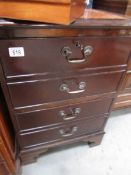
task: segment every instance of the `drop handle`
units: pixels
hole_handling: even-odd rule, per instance
[[[91,46],[86,46],[84,47],[80,47],[81,55],[82,53],[82,58],[71,58],[72,53],[73,53],[70,47],[66,47],[62,48],[61,52],[62,56],[64,56],[67,60],[69,63],[75,63],[73,64],[77,63],[81,63],[86,61],[89,56],[93,53],[93,47]]]
[[[60,87],[60,91],[64,92],[64,91],[70,94],[76,94],[84,92],[86,89],[86,83],[84,82],[80,82],[78,86],[78,89],[73,91],[72,92],[67,84],[62,84]]]
[[[78,127],[76,126],[75,126],[71,128],[69,132],[68,130],[68,132],[63,129],[60,129],[59,132],[60,133],[62,137],[68,137],[73,135],[78,131]]]
[[[63,120],[68,121],[66,120],[71,120],[77,118],[81,111],[81,109],[80,108],[76,108],[74,109],[70,109],[71,113],[69,114],[65,114],[67,113],[63,110],[60,111],[59,114],[62,118],[63,116]]]

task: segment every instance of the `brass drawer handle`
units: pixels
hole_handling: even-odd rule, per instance
[[[70,89],[67,84],[62,84],[60,87],[60,91],[64,92],[65,91],[70,94],[76,94],[84,92],[86,87],[86,83],[84,82],[80,82],[78,86],[78,89],[74,91],[70,91]]]
[[[81,109],[80,108],[74,108],[76,109],[71,109],[70,108],[71,114],[66,114],[64,110],[61,110],[59,113],[62,118],[63,116],[63,120],[68,121],[66,120],[71,120],[77,118],[81,111]]]
[[[60,129],[59,132],[62,136],[63,137],[68,137],[74,135],[72,134],[76,134],[74,133],[78,131],[78,127],[75,126],[71,128],[71,131],[67,132],[63,129]]]
[[[61,51],[62,56],[64,56],[67,60],[69,63],[81,63],[86,61],[87,60],[87,56],[88,58],[93,52],[93,47],[91,46],[87,46],[83,47],[84,46],[80,47],[82,54],[82,58],[78,59],[80,58],[70,58],[71,54],[72,56],[72,51],[70,47],[64,47]]]

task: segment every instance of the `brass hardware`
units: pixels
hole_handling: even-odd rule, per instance
[[[72,56],[72,51],[70,47],[66,47],[62,48],[61,52],[62,56],[64,56],[67,60],[69,63],[81,63],[86,61],[87,60],[87,56],[88,58],[93,52],[93,47],[91,46],[86,46],[84,47],[81,45],[80,44],[78,41],[76,44],[76,48],[77,46],[80,50],[82,55],[82,58],[70,58],[71,54]]]
[[[69,57],[72,53],[71,49],[69,48],[71,47],[65,47],[61,50],[61,54],[65,57]]]
[[[67,84],[62,84],[60,87],[60,91],[65,91],[69,92],[69,88]]]
[[[68,137],[73,135],[78,129],[79,128],[75,126],[73,127],[72,127],[70,132],[66,132],[64,129],[60,129],[59,131],[63,138],[64,137]]]
[[[62,118],[63,116],[63,120],[67,121],[65,120],[71,120],[77,118],[81,111],[81,109],[79,108],[73,108],[75,109],[70,109],[71,113],[72,114],[66,114],[64,110],[61,110],[59,113]]]
[[[86,87],[86,83],[84,82],[80,82],[78,86],[79,88],[79,89],[74,91],[70,91],[70,89],[67,84],[62,84],[60,87],[60,91],[64,92],[65,91],[70,94],[75,94],[84,92]]]
[[[68,62],[73,64],[78,63],[82,63],[86,61],[86,59],[69,59]]]
[[[93,47],[91,46],[85,46],[83,50],[84,50],[84,56],[87,57],[91,55],[93,51]]]
[[[84,82],[80,82],[79,85],[79,89],[84,90],[86,86],[86,83]]]

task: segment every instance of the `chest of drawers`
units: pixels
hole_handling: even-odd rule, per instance
[[[129,64],[125,77],[121,85],[121,87],[118,95],[113,106],[113,108],[114,110],[119,109],[127,108],[131,107],[131,62],[130,60]]]
[[[111,110],[113,103],[126,72],[129,60],[131,40],[130,37],[131,33],[130,20],[118,16],[108,20],[100,19],[102,20],[88,19],[86,15],[69,26],[21,23],[5,24],[1,24],[0,31],[0,44],[1,76],[2,88],[7,102],[13,124],[15,129],[19,144],[20,150],[20,157],[23,164],[34,161],[42,153],[53,147],[80,141],[87,142],[90,146],[94,146],[100,144],[104,133],[104,128]]]

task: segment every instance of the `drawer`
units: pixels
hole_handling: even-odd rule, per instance
[[[8,85],[10,94],[12,101],[13,104],[15,108],[32,106],[33,105],[38,105],[52,102],[61,101],[72,99],[89,96],[93,95],[106,93],[111,92],[115,92],[117,88],[117,86],[123,73],[119,72],[115,72],[115,73],[106,74],[88,75],[81,76],[77,77],[73,77],[64,79],[59,79],[43,80],[27,82],[19,82],[9,83]]]
[[[129,71],[127,72],[126,73],[124,79],[121,86],[121,91],[124,92],[130,92],[131,90],[131,72]]]
[[[129,73],[127,73],[126,77],[126,81],[125,88],[127,89],[131,89],[131,72]]]
[[[18,114],[17,116],[17,120],[19,125],[19,129],[22,131],[27,131],[32,130],[38,128],[42,128],[52,126],[61,125],[59,124],[70,122],[84,118],[89,118],[95,116],[99,114],[106,114],[109,112],[109,108],[112,102],[112,99],[110,98],[106,98],[104,99],[98,100],[89,102],[72,105],[51,109],[47,109],[40,111],[33,111],[28,113]]]
[[[124,93],[119,95],[117,96],[119,97],[117,97],[115,102],[113,106],[114,111],[115,109],[124,108],[131,107],[131,93]]]
[[[116,101],[114,102],[119,103],[124,103],[124,101],[127,102],[131,101],[131,93],[125,93],[118,95]]]
[[[101,37],[87,37],[77,37],[55,38],[28,39],[10,40],[1,40],[2,44],[0,48],[0,56],[1,56],[6,76],[25,75],[29,74],[46,73],[46,74],[50,73],[68,71],[74,71],[80,69],[84,69],[100,67],[109,66],[121,65],[126,64],[130,53],[130,51],[127,45],[131,45],[131,41],[127,38],[121,37],[119,38],[115,37],[111,38]],[[9,47],[11,50],[9,55]]]
[[[84,134],[89,134],[93,133],[102,129],[104,125],[106,120],[104,116],[101,115],[91,119],[86,120],[82,120],[78,122],[74,122],[67,125],[63,125],[56,127],[48,129],[41,130],[35,131],[30,132],[26,133],[20,135],[21,142],[21,146],[24,148],[29,148],[35,146],[47,144],[55,142],[62,141],[63,139],[67,139],[71,138]]]

